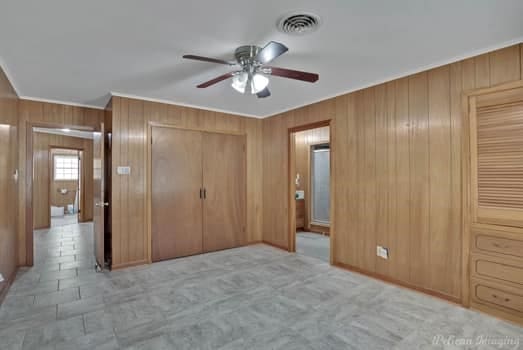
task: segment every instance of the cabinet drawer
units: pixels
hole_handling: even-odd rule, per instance
[[[489,225],[484,225],[478,226],[477,224],[472,226],[472,249],[476,251],[489,253],[500,254],[518,258],[523,258],[523,230],[512,228],[506,228],[502,230],[497,227]]]
[[[473,296],[476,300],[480,302],[497,306],[512,312],[516,312],[520,313],[523,312],[523,296],[518,294],[513,293],[503,289],[503,287],[497,287],[486,285],[480,282],[478,282],[473,284]]]
[[[472,270],[473,274],[482,277],[487,277],[501,281],[523,285],[523,267],[515,261],[477,255],[472,255]]]
[[[476,247],[480,250],[514,256],[519,257],[523,257],[523,241],[504,238],[480,234],[476,236]]]

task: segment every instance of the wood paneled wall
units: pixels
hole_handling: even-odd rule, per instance
[[[461,136],[462,132],[461,93],[465,90],[496,85],[522,78],[522,45],[516,45],[335,98],[294,110],[263,120],[263,240],[278,246],[288,248],[288,128],[330,119],[333,131],[331,136],[334,202],[331,212],[335,232],[333,238],[335,263],[380,276],[404,284],[430,291],[457,301],[461,298],[461,236],[462,232],[461,195]],[[376,244],[390,248],[390,258],[386,260],[376,257]]]
[[[41,102],[26,100],[20,100],[18,108],[18,161],[20,186],[18,188],[18,232],[19,238],[18,245],[19,261],[20,265],[26,265],[28,261],[26,253],[28,241],[26,235],[26,223],[27,191],[28,185],[26,181],[27,133],[28,128],[32,126],[69,127],[83,127],[97,130],[104,118],[104,111],[96,109]]]
[[[112,224],[112,260],[114,268],[140,264],[147,262],[147,248],[149,243],[147,238],[146,215],[147,133],[148,123],[153,122],[172,125],[199,130],[240,132],[247,134],[247,227],[248,243],[261,241],[262,210],[261,189],[262,183],[261,154],[261,120],[178,106],[118,97],[112,97],[112,113],[113,117],[112,132],[112,198],[111,202]],[[131,175],[117,175],[116,170],[117,166],[131,166]]]
[[[263,240],[268,243],[285,249],[289,248],[288,225],[288,177],[289,167],[288,160],[289,128],[313,123],[325,120],[334,119],[336,107],[334,99],[321,102],[264,119],[262,124],[263,136],[262,140],[263,148]],[[332,144],[334,135],[330,135]]]
[[[18,262],[17,259],[17,236],[16,232],[17,200],[17,182],[13,176],[15,170],[17,166],[17,116],[18,98],[13,88],[0,67],[0,272],[6,281],[0,283],[0,304],[9,284],[14,276]]]
[[[57,187],[61,188],[64,186],[51,181],[53,164],[49,153],[51,147],[60,147],[78,149],[83,150],[83,160],[82,169],[84,182],[82,187],[83,191],[82,208],[82,212],[79,221],[91,221],[93,217],[93,144],[92,140],[88,139],[35,132],[33,135],[33,173],[35,173],[33,187],[33,227],[37,229],[50,227],[50,199],[60,196],[57,192]],[[74,194],[73,197],[69,197],[69,203],[73,203],[74,199]]]
[[[296,173],[300,175],[300,182],[299,186],[296,186],[296,190],[301,190],[305,191],[305,212],[304,227],[307,231],[311,229],[310,224],[311,193],[310,176],[310,149],[311,145],[321,143],[330,143],[329,132],[329,127],[322,127],[298,132],[295,135],[296,154],[295,152],[296,166]]]

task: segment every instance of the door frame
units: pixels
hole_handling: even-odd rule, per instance
[[[331,218],[329,240],[330,238],[330,251],[329,256],[330,264],[333,265],[336,263],[335,254],[335,222],[334,209],[335,197],[334,184],[335,180],[334,173],[335,155],[333,129],[334,131],[334,119],[328,119],[322,121],[293,127],[288,129],[288,174],[287,178],[288,182],[288,192],[287,196],[288,204],[288,226],[287,230],[288,240],[288,251],[292,253],[296,253],[296,202],[295,197],[296,187],[295,183],[296,159],[295,134],[298,132],[329,126],[330,166],[329,172],[330,178],[330,214]]]
[[[152,258],[152,130],[154,127],[163,128],[179,129],[180,130],[204,132],[230,135],[241,136],[245,136],[245,144],[247,149],[247,137],[246,132],[237,132],[233,131],[217,130],[206,128],[194,128],[184,127],[179,125],[152,121],[148,121],[146,124],[146,151],[145,164],[146,170],[145,174],[146,194],[145,216],[146,218],[146,233],[145,237],[147,250],[147,263],[149,264],[153,263]],[[246,230],[248,229],[247,220],[247,205],[245,206]],[[247,157],[244,164],[247,168]],[[247,200],[247,190],[245,194]],[[245,154],[247,155],[247,150]]]
[[[105,197],[106,193],[106,181],[105,177],[106,173],[105,146],[106,137],[105,124],[105,119],[100,125],[100,129],[93,134],[92,151],[92,168],[93,202],[93,251],[95,259],[95,267],[96,271],[100,272],[104,270],[106,265],[105,246],[105,242],[106,214],[107,210],[106,205],[110,203],[109,199]],[[97,179],[95,164],[98,163],[100,168],[99,179]],[[101,239],[101,248],[99,243]],[[99,202],[95,201],[99,198]]]
[[[25,243],[26,257],[25,266],[34,266],[34,245],[33,212],[33,136],[34,128],[43,128],[66,129],[85,131],[96,131],[95,128],[83,126],[67,124],[36,122],[26,122],[26,134],[25,175],[24,181],[26,190],[25,193]]]

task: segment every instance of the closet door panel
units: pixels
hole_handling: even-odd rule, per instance
[[[153,127],[152,132],[152,193],[151,208],[152,230],[152,260],[156,261],[202,253],[202,200],[199,195],[202,187],[202,136],[201,132],[159,127]]]
[[[471,143],[472,177],[471,181],[472,189],[473,219],[477,222],[510,226],[523,227],[523,88],[517,88],[470,98]]]
[[[213,251],[236,247],[245,243],[246,181],[245,136],[210,133],[203,133],[203,182],[205,190],[204,211],[203,219],[204,223],[203,238],[203,248],[205,252]]]

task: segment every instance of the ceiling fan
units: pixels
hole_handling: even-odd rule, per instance
[[[235,51],[235,56],[236,62],[193,55],[184,55],[183,58],[233,66],[239,65],[239,70],[230,72],[203,83],[197,86],[199,88],[206,88],[227,79],[232,78],[232,87],[240,93],[248,93],[255,94],[260,98],[269,97],[271,94],[268,88],[269,80],[268,75],[283,77],[313,83],[320,79],[318,74],[288,69],[269,66],[266,65],[289,50],[286,46],[277,42],[271,41],[263,48],[251,45],[240,46]]]

